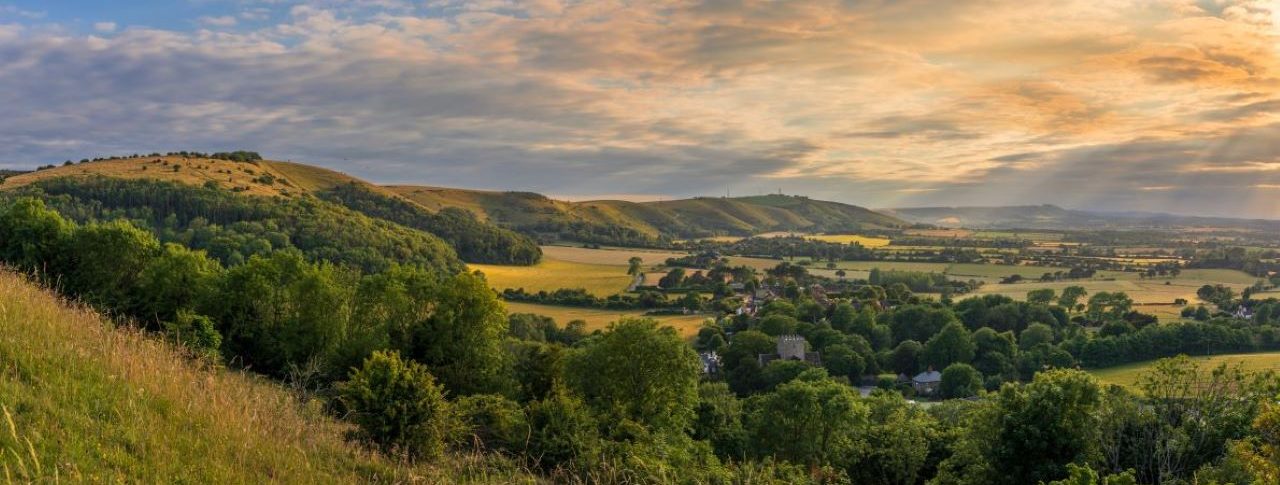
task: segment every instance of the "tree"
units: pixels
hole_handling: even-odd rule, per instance
[[[1261,483],[1280,483],[1280,405],[1275,402],[1265,402],[1253,422],[1254,436],[1236,443],[1232,446],[1232,455],[1240,459],[1251,474]]]
[[[221,265],[206,256],[204,251],[192,250],[176,244],[165,244],[159,255],[146,266],[140,274],[139,311],[144,320],[150,323],[173,321],[180,311],[193,311],[204,300],[210,297],[222,272]]]
[[[449,402],[445,399],[444,392],[424,366],[402,360],[397,352],[378,352],[370,356],[359,369],[353,369],[349,380],[338,387],[340,402],[351,412],[350,419],[358,425],[361,436],[388,450],[404,452],[414,456],[433,458],[442,454],[447,436],[454,427],[452,411]]]
[[[779,386],[774,392],[757,396],[748,401],[748,431],[751,437],[752,449],[758,456],[772,455],[780,459],[813,466],[829,464],[859,448],[858,433],[865,426],[869,411],[865,404],[860,403],[849,386],[816,376],[812,378],[800,378]]]
[[[633,256],[628,259],[628,269],[627,274],[633,276],[637,275],[641,272],[642,268],[643,259],[638,256]]]
[[[611,418],[610,422],[629,420],[661,431],[684,432],[692,421],[697,400],[697,388],[701,363],[691,347],[670,327],[659,328],[657,322],[651,319],[624,319],[614,324],[601,337],[591,340],[581,349],[568,357],[565,368],[567,381],[584,399],[586,403]]]
[[[24,271],[36,271],[45,272],[62,270],[56,266],[56,259],[64,249],[75,229],[74,224],[64,219],[55,211],[47,208],[41,200],[32,198],[20,198],[0,212],[0,260]]]
[[[962,363],[955,363],[945,368],[942,374],[942,380],[940,384],[941,395],[946,398],[962,398],[976,395],[983,385],[982,375],[970,365]]]
[[[1069,311],[1073,310],[1082,298],[1088,294],[1086,290],[1081,286],[1069,286],[1062,289],[1062,292],[1058,299],[1059,305],[1065,308]]]
[[[1039,373],[1030,384],[1020,386],[1008,385],[1002,388],[997,398],[993,416],[995,427],[991,445],[986,449],[988,462],[997,475],[992,477],[994,483],[1023,484],[1054,480],[1066,476],[1066,465],[1088,459],[1096,452],[1098,431],[1094,413],[1100,402],[1100,391],[1092,377],[1085,372],[1074,370],[1051,370]]]
[[[1132,299],[1124,292],[1097,292],[1089,299],[1088,306],[1088,317],[1095,322],[1105,319],[1121,319],[1124,315],[1130,311],[1133,303]]]
[[[912,376],[919,372],[920,366],[921,354],[925,348],[919,342],[912,340],[907,340],[900,343],[893,351],[890,358],[892,369],[897,373]]]
[[[154,235],[125,220],[115,220],[107,223],[93,223],[79,228],[73,233],[66,255],[71,261],[69,273],[66,277],[68,291],[81,296],[91,304],[133,314],[137,307],[137,299],[140,295],[139,286],[141,274],[160,250],[160,244]]]
[[[693,423],[691,435],[694,439],[705,440],[711,444],[718,456],[740,460],[745,459],[746,449],[746,432],[743,422],[743,405],[724,382],[704,382],[698,386],[698,404],[696,410],[696,417]]]
[[[1026,302],[1033,304],[1039,304],[1046,305],[1052,302],[1055,296],[1055,291],[1050,288],[1033,290],[1027,293]]]
[[[1042,323],[1033,323],[1019,334],[1019,347],[1025,351],[1035,347],[1041,344],[1052,344],[1055,338],[1053,329],[1047,325]]]
[[[431,368],[448,390],[463,395],[495,391],[508,364],[501,346],[508,329],[505,310],[501,302],[482,277],[467,273],[460,273],[433,284],[436,277],[423,271],[406,269],[398,274],[409,290],[410,311],[393,326],[391,341],[407,355]]]
[[[223,338],[223,349],[227,355],[256,370],[270,375],[283,376],[291,366],[304,365],[312,361],[327,364],[347,332],[353,289],[345,283],[351,276],[328,264],[313,265],[304,261],[300,252],[283,250],[268,257],[253,256],[246,263],[229,269],[219,283],[213,297],[204,303],[200,313],[210,316],[219,323]]]
[[[853,351],[849,346],[842,344],[836,344],[825,347],[822,352],[822,360],[823,364],[831,375],[848,377],[855,384],[867,366],[862,357]]]
[[[774,314],[765,317],[760,320],[757,328],[762,332],[768,335],[776,337],[781,335],[794,334],[799,323],[796,319],[789,316],[778,314]]]
[[[925,346],[922,358],[926,364],[936,369],[942,369],[954,363],[967,363],[972,361],[976,349],[971,335],[960,322],[956,321],[945,325],[941,331],[928,340]]]

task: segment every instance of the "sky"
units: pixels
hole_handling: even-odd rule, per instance
[[[962,1],[874,0],[651,0],[638,2],[538,0],[204,0],[104,1],[0,0],[0,167],[19,168],[80,158],[153,151],[250,149],[271,158],[310,162],[378,182],[533,191],[574,199],[600,197],[646,199],[783,192],[874,207],[1052,204],[1088,210],[1133,210],[1280,219],[1280,0],[982,0]]]

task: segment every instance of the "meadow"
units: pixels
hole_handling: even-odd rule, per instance
[[[892,242],[887,238],[866,236],[850,234],[823,234],[821,235],[810,235],[805,237],[808,239],[832,243],[847,244],[856,243],[868,248],[879,248],[887,246]]]
[[[604,297],[625,291],[634,278],[626,274],[627,267],[623,265],[592,264],[560,260],[544,256],[541,262],[532,266],[517,266],[470,264],[469,268],[483,273],[492,288],[498,290],[522,288],[530,292],[551,291],[563,288],[583,288],[593,295]]]
[[[544,305],[519,302],[506,302],[505,304],[509,313],[529,313],[547,316],[555,319],[556,323],[562,326],[573,320],[581,320],[585,322],[587,331],[607,329],[610,324],[626,317],[643,317],[643,311],[612,310]],[[664,315],[648,317],[658,320],[663,326],[670,326],[676,329],[683,338],[690,339],[694,337],[708,317],[707,315]]]
[[[1224,363],[1230,366],[1239,365],[1243,370],[1251,372],[1280,371],[1280,352],[1269,352],[1267,353],[1241,354],[1233,354],[1190,357],[1193,361],[1199,365],[1201,371],[1208,371]],[[1107,384],[1113,384],[1131,388],[1136,388],[1143,374],[1147,373],[1155,361],[1144,362],[1093,370],[1089,371],[1100,381]]]
[[[560,246],[550,245],[541,247],[544,257],[561,261],[599,265],[607,265],[628,266],[631,257],[640,257],[646,267],[650,267],[663,264],[668,258],[679,258],[689,254],[685,252],[637,249],[609,248],[596,249],[568,246]]]

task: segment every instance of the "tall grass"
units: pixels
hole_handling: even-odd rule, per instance
[[[84,306],[62,301],[54,294],[31,285],[18,275],[0,270],[0,404],[5,422],[0,423],[0,470],[6,483],[51,482],[241,483],[531,483],[533,477],[491,454],[455,454],[432,464],[412,464],[378,455],[346,442],[347,425],[325,415],[318,402],[303,402],[274,382],[247,373],[222,369],[190,359],[174,346],[133,329],[116,326]]]

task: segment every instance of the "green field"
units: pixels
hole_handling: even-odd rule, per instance
[[[1212,356],[1199,356],[1190,358],[1200,366],[1201,371],[1208,371],[1224,363],[1231,365],[1240,365],[1243,370],[1251,372],[1280,371],[1280,352],[1250,354],[1232,354]],[[1133,388],[1139,383],[1142,375],[1150,369],[1154,361],[1143,362],[1089,371],[1102,382]]]
[[[505,304],[509,313],[531,313],[547,316],[555,319],[556,323],[562,326],[573,320],[584,320],[588,331],[607,328],[609,324],[615,322],[624,317],[643,317],[643,311],[608,310],[534,304],[519,302],[506,302]],[[674,327],[684,338],[693,338],[709,316],[706,315],[651,316],[663,325]]]

